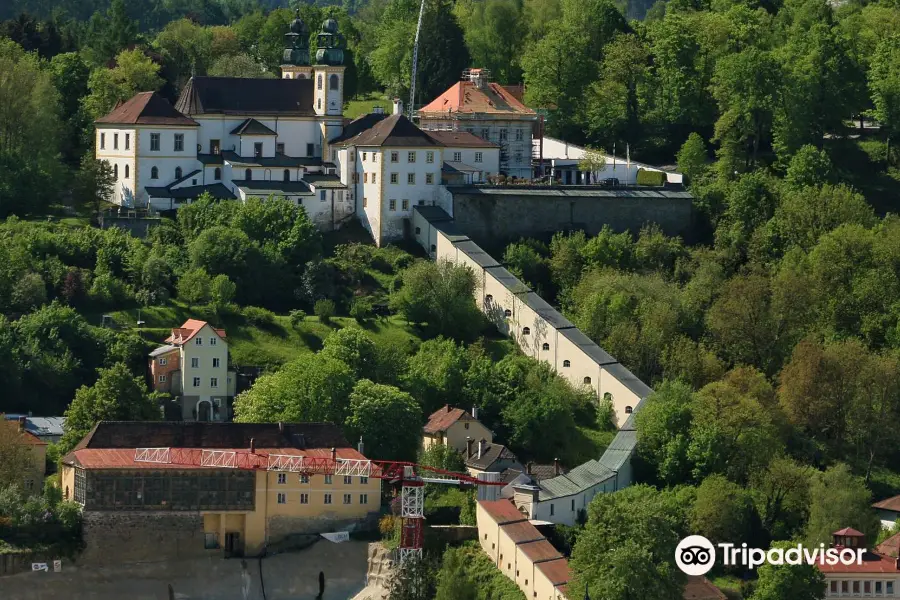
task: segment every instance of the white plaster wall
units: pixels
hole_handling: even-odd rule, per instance
[[[269,135],[265,136],[245,135],[239,136],[240,144],[239,156],[247,158],[251,158],[255,157],[255,144],[262,143],[262,157],[272,157],[275,155],[276,143],[276,136]]]
[[[349,184],[357,190],[356,195],[357,213],[362,224],[372,236],[376,244],[380,246],[382,242],[381,229],[382,224],[381,195],[382,176],[381,166],[383,161],[379,150],[371,147],[356,149],[357,154],[354,171],[359,179],[357,184]],[[371,182],[372,172],[377,174],[376,183]],[[364,176],[368,172],[369,178],[367,184]],[[362,160],[362,153],[366,153],[366,161]],[[373,161],[373,155],[377,157]]]
[[[480,168],[483,172],[482,180],[489,176],[498,174],[500,171],[500,148],[486,148],[452,147],[447,146],[443,151],[444,161],[451,162],[455,160],[455,153],[460,153],[461,157],[461,162],[473,167]],[[476,161],[476,156],[479,152],[482,156],[482,162]]]
[[[293,157],[307,157],[307,143],[312,143],[314,147],[321,142],[320,138],[319,121],[314,117],[286,117],[270,118],[256,117],[258,121],[278,134],[272,143],[272,152],[274,152],[274,143],[285,143],[285,155]],[[217,115],[195,116],[194,119],[200,123],[198,142],[201,146],[201,153],[210,154],[210,140],[219,139],[221,150],[240,152],[240,137],[229,134],[246,119]]]
[[[215,396],[225,396],[227,392],[227,375],[228,349],[227,342],[219,337],[209,325],[205,325],[196,336],[182,346],[182,363],[181,367],[184,395],[189,396],[197,396],[201,399],[205,399]],[[193,368],[191,358],[199,358],[199,364],[198,368]],[[193,377],[200,377],[200,386],[193,386]],[[210,384],[213,377],[218,378],[217,387],[213,388]],[[219,358],[219,368],[213,368],[213,358]],[[201,345],[195,344],[198,336],[203,340]],[[216,345],[210,345],[211,338],[216,338]]]
[[[425,150],[420,148],[399,148],[392,147],[383,149],[382,157],[385,161],[382,171],[384,178],[382,204],[382,236],[387,240],[403,237],[403,222],[410,217],[413,206],[420,204],[431,205],[436,203],[440,186],[442,158],[441,148],[436,147]],[[412,173],[415,177],[415,184],[408,184],[408,175]],[[427,163],[428,152],[433,153],[433,162]],[[415,162],[408,162],[409,153],[414,153]],[[390,200],[395,200],[395,210],[390,209]],[[398,162],[391,162],[393,153],[397,154]],[[432,175],[432,184],[426,183],[428,174]],[[393,174],[396,174],[397,183],[391,183]],[[403,209],[403,200],[407,200],[407,209]]]

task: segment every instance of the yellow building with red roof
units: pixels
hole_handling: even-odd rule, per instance
[[[61,462],[61,483],[64,496],[82,505],[84,517],[85,559],[90,562],[121,562],[214,555],[257,555],[292,536],[352,530],[379,513],[381,502],[381,480],[358,476],[343,476],[267,470],[268,465],[278,457],[365,460],[359,448],[350,447],[339,426],[327,423],[261,423],[101,422]]]

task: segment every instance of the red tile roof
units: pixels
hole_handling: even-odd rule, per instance
[[[505,499],[504,500],[488,501],[479,501],[478,503],[491,517],[494,521],[500,525],[527,520],[527,518],[517,509],[513,503]]]
[[[119,105],[107,115],[94,121],[99,124],[134,125],[134,124],[153,125],[200,126],[197,122],[179,112],[164,98],[156,92],[140,92],[126,102]]]
[[[38,446],[42,445],[46,446],[48,444],[40,439],[39,437],[32,433],[26,430],[21,432],[21,440],[23,444]],[[0,426],[5,426],[19,433],[19,422],[16,420],[8,420],[0,418]]]
[[[824,574],[859,573],[896,573],[900,572],[897,566],[897,559],[891,557],[869,552],[864,555],[862,564],[856,564],[854,560],[853,564],[846,565],[839,563],[835,565],[822,564],[816,563],[816,565]]]
[[[683,595],[684,600],[727,600],[727,596],[716,587],[706,578],[702,576],[688,576],[688,580]]]
[[[473,420],[467,411],[459,408],[452,408],[447,404],[430,415],[428,421],[424,427],[426,433],[434,433],[446,431],[452,425],[460,419],[467,420],[467,418]]]
[[[873,504],[873,508],[893,511],[900,512],[900,495],[882,500]]]
[[[70,453],[64,458],[63,462],[90,469],[149,469],[153,470],[166,469],[204,469],[217,467],[204,467],[194,464],[187,464],[183,462],[163,463],[135,462],[135,449],[115,448],[83,448]],[[311,449],[301,450],[294,448],[268,448],[264,451],[257,451],[256,458],[245,464],[264,467],[267,463],[268,455],[283,455],[327,458],[331,457],[331,449]],[[356,450],[351,448],[338,448],[335,453],[337,458],[348,459],[365,460],[365,457]],[[249,460],[248,448],[222,448],[221,450],[242,453],[242,457]],[[191,449],[186,455],[199,455],[200,451],[196,449]],[[170,456],[176,456],[178,452],[171,452]],[[175,448],[171,451],[189,450]]]
[[[532,525],[527,520],[501,525],[501,529],[510,539],[515,545],[545,539],[543,535]],[[520,514],[521,519],[525,516]]]
[[[900,555],[900,533],[897,533],[884,540],[881,544],[877,545],[875,549],[878,554],[884,555],[896,558]]]
[[[194,337],[204,326],[209,324],[204,321],[193,319],[189,319],[179,328],[173,328],[170,336],[163,341],[168,343],[179,344],[184,344]],[[224,329],[211,328],[220,338],[225,339],[226,334]]]
[[[857,537],[864,537],[864,534],[859,531],[849,527],[837,531],[832,534],[834,536]]]
[[[542,572],[547,579],[555,586],[567,583],[571,578],[571,570],[566,559],[562,558],[538,563],[534,566]]]
[[[419,115],[432,114],[426,116],[441,116],[454,113],[470,113],[513,114],[525,116],[535,116],[535,112],[524,105],[508,90],[496,83],[488,83],[484,88],[479,88],[474,82],[461,80],[419,111]]]
[[[518,547],[528,558],[531,562],[535,563],[562,558],[562,555],[546,540],[532,542],[519,544]]]

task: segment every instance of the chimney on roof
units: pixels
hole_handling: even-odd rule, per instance
[[[469,436],[467,436],[466,441],[466,446],[467,450],[466,455],[466,459],[469,459],[473,454],[473,448],[474,440]]]
[[[401,115],[403,112],[403,101],[399,98],[393,98],[393,113],[391,114],[397,115]]]
[[[26,429],[26,425],[27,417],[25,416],[19,416],[18,419],[18,430],[20,433],[24,433]]]
[[[284,423],[281,421],[279,421],[278,424],[279,433],[282,434],[284,433]]]
[[[336,462],[336,448],[332,447],[331,450],[331,459],[333,463]]]
[[[358,452],[362,455],[364,455],[364,445],[362,435],[359,440],[357,448]]]
[[[560,475],[560,463],[558,458],[554,458],[554,463],[553,461],[555,475]]]
[[[255,438],[250,438],[250,453],[253,454],[255,453]]]
[[[446,412],[449,413],[451,412],[451,408],[448,403],[447,405],[445,405]]]
[[[486,440],[482,438],[479,442],[478,447],[478,459],[481,459],[484,452],[484,448],[485,446]]]
[[[472,417],[477,420],[478,418],[478,408],[474,406],[472,408]]]

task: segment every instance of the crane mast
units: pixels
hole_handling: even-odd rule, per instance
[[[418,55],[419,47],[419,41],[423,18],[426,0],[422,0],[421,2],[414,44],[413,58],[411,78],[410,100],[408,110],[408,118],[412,121],[414,110],[415,96],[416,88]]]

